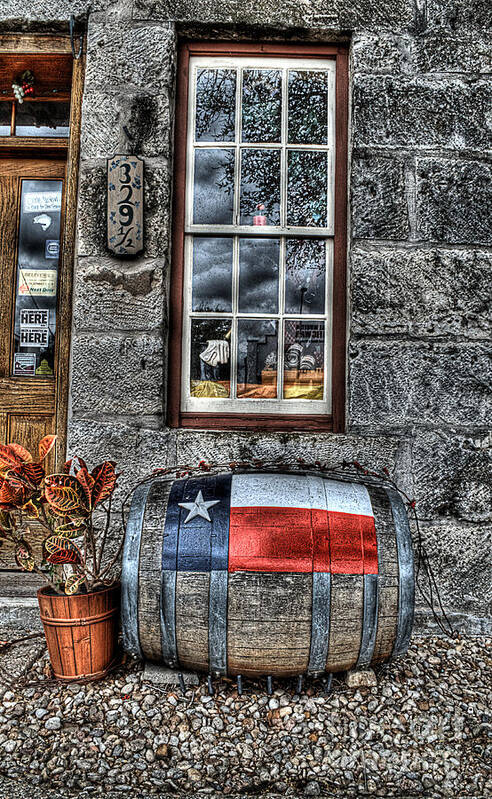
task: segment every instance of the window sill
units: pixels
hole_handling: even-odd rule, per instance
[[[244,414],[230,414],[226,416],[222,414],[205,413],[199,414],[181,413],[177,424],[171,424],[172,427],[180,427],[186,429],[196,429],[264,431],[277,432],[286,431],[313,432],[333,432],[333,420],[331,415],[291,416],[254,415]]]

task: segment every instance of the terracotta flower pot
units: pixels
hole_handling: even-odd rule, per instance
[[[96,592],[71,596],[56,595],[48,585],[38,590],[37,595],[51,663],[56,678],[65,681],[84,679],[97,679],[105,676],[115,661],[117,654],[117,643],[119,624],[120,586],[116,585]]]

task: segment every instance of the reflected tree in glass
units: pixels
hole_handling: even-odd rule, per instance
[[[235,154],[232,150],[215,148],[207,149],[195,149],[195,169],[193,219],[195,224],[232,224],[233,214],[234,170]]]
[[[240,206],[241,224],[245,225],[252,224],[254,216],[259,213],[258,206],[263,204],[265,209],[260,212],[267,217],[267,225],[278,225],[280,221],[280,154],[278,150],[246,148],[242,150],[241,166]]]
[[[280,70],[256,69],[247,69],[243,71],[242,110],[242,134],[241,138],[243,142],[280,142],[281,136],[281,111],[282,89],[281,74]]]
[[[325,283],[326,261],[326,246],[324,241],[315,239],[288,239],[286,246],[285,293],[285,312],[291,314],[325,314]]]
[[[328,157],[327,152],[293,150],[288,152],[287,220],[287,224],[295,226],[312,227],[327,227],[327,179]]]
[[[195,139],[202,142],[215,141],[234,141],[235,135],[236,70],[224,69],[198,69],[197,73],[196,92],[196,110]]]
[[[290,70],[288,81],[288,142],[296,144],[311,144],[326,145],[328,134],[328,77],[326,72]]]

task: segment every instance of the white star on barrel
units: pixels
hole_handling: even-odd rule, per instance
[[[211,522],[211,518],[209,514],[208,509],[220,503],[220,500],[204,501],[201,489],[193,502],[186,502],[178,503],[179,506],[189,511],[184,523],[186,523],[198,516],[203,518],[209,522]]]

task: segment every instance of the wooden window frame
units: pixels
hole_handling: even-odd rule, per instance
[[[347,266],[347,148],[348,126],[348,49],[347,45],[214,42],[183,42],[179,48],[178,57],[174,161],[172,261],[169,316],[168,425],[172,427],[231,430],[308,431],[327,431],[341,433],[345,430],[346,294]],[[336,61],[335,106],[335,163],[333,261],[332,340],[332,413],[315,415],[222,413],[218,412],[191,413],[181,412],[181,398],[185,229],[189,62],[191,56],[208,56],[215,57],[220,55],[234,57],[246,56],[261,57],[332,59]]]
[[[69,97],[71,103],[69,137],[28,137],[12,136],[0,138],[0,151],[5,154],[27,157],[39,150],[49,156],[63,156],[66,160],[66,173],[62,211],[63,219],[60,244],[59,279],[57,295],[57,327],[55,359],[55,379],[56,383],[55,408],[55,430],[57,437],[55,452],[55,468],[60,468],[66,457],[69,401],[73,279],[76,233],[77,194],[79,173],[81,123],[86,50],[85,33],[76,36],[76,46],[81,37],[82,45],[80,57],[73,60],[72,76]],[[73,55],[70,34],[27,34],[7,33],[0,35],[0,57],[7,56],[12,59],[30,56],[33,62],[41,62],[45,56],[62,55]],[[65,331],[66,335],[62,336],[60,331]],[[58,99],[67,99],[60,95]]]

